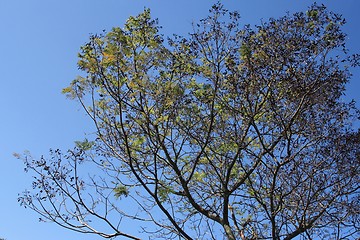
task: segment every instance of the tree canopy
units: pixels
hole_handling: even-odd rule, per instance
[[[70,98],[77,100],[92,120],[97,130],[95,140],[76,141],[76,147],[64,153],[59,150],[51,150],[49,157],[34,158],[29,153],[19,157],[24,159],[27,171],[34,173],[33,190],[24,192],[19,198],[21,204],[39,213],[43,221],[51,221],[74,231],[97,234],[105,238],[120,237],[139,240],[144,233],[158,239],[292,239],[301,236],[305,239],[357,239],[360,235],[360,183],[359,132],[353,125],[360,117],[354,102],[344,102],[343,97],[346,84],[351,77],[350,68],[359,66],[359,55],[351,54],[345,45],[346,35],[341,29],[345,21],[342,16],[329,11],[322,5],[313,5],[306,11],[262,22],[260,26],[240,25],[239,13],[227,11],[219,2],[211,8],[208,16],[193,26],[193,32],[185,37],[176,35],[166,38],[161,34],[157,20],[152,19],[148,9],[136,16],[128,19],[123,28],[114,28],[109,32],[91,36],[90,41],[80,48],[78,67],[84,72],[62,91]],[[128,224],[138,228],[140,234],[128,231]]]

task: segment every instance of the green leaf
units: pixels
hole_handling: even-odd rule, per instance
[[[75,141],[75,143],[76,147],[84,151],[88,151],[89,150],[94,146],[95,142],[93,141],[89,141],[89,140],[85,138],[85,140],[81,141]]]
[[[114,193],[115,193],[114,195],[117,199],[122,197],[123,196],[127,197],[129,195],[129,191],[127,187],[121,184],[117,185],[114,189]]]

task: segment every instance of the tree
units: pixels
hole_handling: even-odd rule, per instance
[[[25,161],[26,169],[35,173],[32,192],[26,191],[18,198],[21,204],[39,213],[42,221],[49,220],[74,231],[97,234],[105,238],[120,237],[139,240],[141,235],[127,231],[126,224],[138,224],[140,230],[157,238],[173,239],[292,239],[300,236],[306,239],[357,239],[360,235],[360,177],[359,145],[360,132],[352,125],[360,116],[354,102],[346,103],[341,99],[351,75],[349,68],[359,66],[359,55],[350,55],[345,45],[346,36],[340,28],[346,21],[339,15],[328,11],[325,6],[313,5],[306,11],[263,22],[260,26],[240,28],[238,13],[228,11],[219,3],[212,7],[209,16],[194,26],[194,32],[187,37],[174,36],[165,42],[156,20],[151,19],[149,10],[128,19],[124,28],[114,28],[111,32],[92,36],[89,42],[81,48],[78,65],[85,75],[75,79],[63,92],[71,99],[77,99],[97,128],[96,140],[77,142],[75,148],[64,154],[59,150],[50,151],[50,157],[33,158],[28,153],[21,157]]]

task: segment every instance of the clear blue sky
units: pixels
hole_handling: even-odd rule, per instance
[[[60,92],[79,73],[76,65],[78,48],[87,41],[90,33],[99,33],[104,29],[109,30],[114,26],[122,26],[127,18],[142,11],[145,6],[152,8],[152,15],[158,18],[165,34],[177,33],[184,34],[191,31],[191,23],[206,16],[211,5],[217,1],[209,0],[147,0],[0,0],[0,81],[1,85],[0,106],[1,115],[0,132],[0,236],[10,240],[65,240],[100,239],[100,237],[91,237],[70,232],[52,224],[38,222],[36,214],[19,206],[17,202],[17,194],[27,188],[31,188],[31,177],[24,174],[22,162],[13,157],[11,153],[29,150],[36,156],[47,153],[50,148],[68,149],[72,147],[74,141],[83,139],[85,134],[92,131],[91,123],[77,104],[66,99]],[[313,2],[308,0],[229,0],[223,2],[229,10],[239,10],[244,24],[255,24],[270,17],[279,17],[287,12],[304,11]],[[348,33],[348,47],[354,51],[360,53],[360,0],[316,1],[324,4],[332,10],[341,13],[349,21],[344,30]],[[360,71],[357,69],[347,91],[347,99],[355,98],[360,103]]]

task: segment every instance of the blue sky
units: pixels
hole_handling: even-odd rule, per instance
[[[77,104],[66,99],[61,93],[61,89],[79,74],[76,64],[79,47],[87,42],[90,33],[100,33],[103,29],[108,30],[115,26],[122,26],[127,18],[142,11],[145,6],[151,8],[153,17],[158,17],[164,34],[178,33],[183,35],[191,31],[191,23],[206,16],[211,5],[217,1],[209,0],[153,0],[61,0],[0,0],[0,81],[1,85],[0,106],[1,115],[0,130],[0,236],[10,240],[29,239],[27,240],[101,239],[97,237],[85,236],[67,231],[53,224],[39,223],[37,215],[19,206],[17,202],[17,194],[27,188],[31,187],[31,177],[24,174],[22,162],[13,157],[11,153],[29,150],[36,156],[47,153],[50,148],[68,149],[72,147],[75,140],[80,140],[93,131],[91,123]],[[255,24],[270,17],[279,17],[287,12],[304,11],[313,1],[269,0],[229,0],[223,2],[229,10],[239,10],[244,24]],[[360,53],[360,33],[359,29],[360,19],[360,0],[329,1],[317,1],[326,5],[332,10],[341,13],[348,21],[344,31],[348,33],[348,47],[354,52]],[[347,99],[355,99],[360,103],[360,71],[356,70],[347,91]]]

